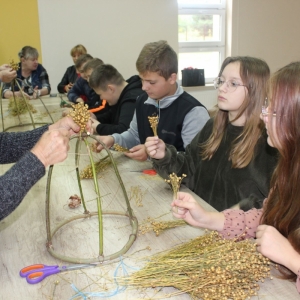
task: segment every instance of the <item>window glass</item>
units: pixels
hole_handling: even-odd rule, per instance
[[[208,81],[211,81],[218,76],[218,74],[220,66],[220,55],[219,51],[207,51],[203,52],[180,52],[179,55],[179,80],[183,79],[182,78],[181,70],[185,68],[189,68],[190,67],[200,69],[204,69],[205,74],[205,77],[211,79]]]
[[[199,14],[195,15],[179,15],[178,20],[178,38],[179,42],[191,42],[220,41],[220,15]]]

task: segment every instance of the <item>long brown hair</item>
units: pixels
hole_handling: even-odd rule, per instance
[[[268,122],[275,122],[276,137],[270,125],[268,128],[268,133],[275,147],[278,148],[280,155],[279,160],[271,181],[271,192],[266,203],[261,222],[268,225],[274,226],[281,234],[287,238],[296,251],[300,253],[300,62],[296,62],[288,65],[277,71],[271,78],[269,88],[268,94],[270,101]],[[285,268],[280,268],[284,278],[293,279],[297,276]],[[276,116],[272,115],[276,112]]]
[[[242,57],[227,57],[223,63],[219,75],[220,77],[224,69],[228,64],[238,62],[240,63],[240,75],[244,85],[247,87],[248,92],[245,96],[245,100],[241,106],[238,114],[234,121],[245,114],[246,118],[246,121],[242,132],[233,143],[230,151],[229,160],[232,160],[232,168],[242,168],[248,165],[253,157],[255,146],[262,133],[264,126],[259,117],[266,93],[266,84],[270,74],[269,66],[263,60],[256,58],[244,56]],[[211,158],[217,150],[223,138],[225,130],[229,123],[228,112],[217,108],[215,113],[212,133],[207,141],[201,145],[201,153],[202,159],[211,159]]]

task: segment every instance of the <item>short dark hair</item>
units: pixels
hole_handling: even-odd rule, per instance
[[[161,76],[167,79],[174,73],[178,74],[178,59],[176,53],[166,41],[161,40],[161,41],[149,43],[144,46],[140,53],[138,58],[136,62],[136,68],[140,74],[144,74],[148,72],[157,72]]]
[[[88,61],[93,59],[93,57],[89,54],[84,54],[80,56],[79,57],[76,62],[75,65],[76,69],[79,69],[82,65],[82,64],[87,62]]]
[[[94,58],[90,60],[84,65],[83,70],[83,72],[85,72],[91,69],[93,70],[98,66],[103,65],[104,63],[101,59],[97,58]]]
[[[94,89],[98,88],[104,91],[107,89],[107,85],[110,84],[121,85],[123,81],[125,81],[123,77],[118,71],[116,68],[109,64],[102,64],[94,69],[89,79],[89,83],[90,87]]]

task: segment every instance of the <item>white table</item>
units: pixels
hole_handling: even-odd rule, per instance
[[[61,273],[47,277],[40,283],[32,285],[27,283],[25,279],[19,276],[20,269],[31,264],[40,263],[51,265],[69,265],[51,256],[46,249],[45,202],[46,174],[29,192],[18,208],[0,223],[0,280],[1,284],[0,299],[51,299],[55,300],[69,299],[77,293],[71,288],[71,284],[86,292],[107,292],[117,289],[112,277],[119,262],[107,264],[97,267]],[[157,175],[152,176],[130,171],[146,169],[152,167],[149,162],[140,163],[127,158],[123,154],[114,152],[114,156],[130,200],[131,206],[140,224],[146,221],[148,217],[155,218],[159,221],[166,220],[174,220],[170,211],[170,204],[172,200],[172,192],[168,185]],[[55,250],[62,254],[77,257],[97,257],[98,249],[97,217],[88,219],[75,221],[65,226],[59,230],[53,239]],[[70,196],[79,193],[76,179],[74,159],[74,151],[75,140],[72,140],[68,160],[54,167],[52,176],[51,195],[51,205],[53,213],[50,220],[56,225],[66,218],[83,212],[82,207],[75,209],[69,209],[67,204]],[[171,248],[204,233],[205,231],[188,226],[184,226],[166,231],[157,237],[152,231],[138,236],[135,242],[123,258],[126,265],[133,267],[141,267],[143,263],[139,259]],[[122,248],[128,239],[131,229],[127,217],[104,216],[104,255],[116,252]],[[103,210],[126,211],[126,204],[112,168],[108,167],[101,175],[99,181]],[[294,283],[275,278],[272,280],[268,279],[261,286],[259,296],[251,299],[299,299]],[[164,288],[157,295],[158,289],[137,290],[129,287],[123,292],[116,295],[111,299],[148,299],[155,295],[161,299],[166,299],[165,295],[177,291],[173,288]],[[91,180],[84,180],[83,186],[88,208],[92,211],[96,209],[94,188]],[[59,98],[47,98],[47,104],[58,119],[60,115]],[[81,166],[88,165],[88,158],[82,149]],[[206,209],[213,210],[209,205],[198,197],[194,195]],[[1,174],[9,169],[11,165],[1,165],[0,170]],[[190,299],[189,295],[185,294],[170,299]],[[140,192],[132,194],[133,189]],[[182,190],[189,190],[182,186]],[[80,297],[75,299],[84,299]],[[131,272],[130,268],[126,269]]]

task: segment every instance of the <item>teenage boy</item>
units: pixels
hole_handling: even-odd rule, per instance
[[[100,97],[101,99],[105,99],[110,109],[106,112],[97,116],[97,119],[92,119],[94,131],[101,135],[109,135],[115,133],[122,133],[128,129],[134,113],[136,100],[139,95],[143,93],[141,80],[139,76],[135,75],[125,81],[123,77],[116,68],[108,64],[102,64],[94,69],[89,78],[89,84]]]
[[[209,118],[207,110],[200,102],[184,91],[176,82],[178,69],[177,53],[168,45],[166,41],[159,41],[146,44],[143,48],[135,64],[142,82],[142,88],[144,92],[137,100],[135,113],[129,129],[121,134],[114,134],[111,136],[101,136],[98,138],[110,148],[116,143],[123,147],[128,148],[130,152],[124,154],[136,160],[143,161],[147,159],[147,155],[144,144],[147,137],[153,135],[148,118],[150,116],[158,116],[158,122],[157,131],[158,135],[164,142],[175,146],[178,151],[184,151],[186,146],[190,143],[193,138],[202,128]],[[101,152],[102,146],[97,144],[97,149]]]
[[[103,62],[101,59],[95,58],[88,54],[83,54],[76,60],[75,66],[80,76],[75,82],[69,92],[67,96],[70,101],[74,103],[85,102],[88,106],[90,111],[98,114],[107,111],[108,107],[106,106],[106,102],[101,100],[100,98],[95,92],[89,85],[88,81],[89,75],[93,70],[96,66],[103,64]]]

